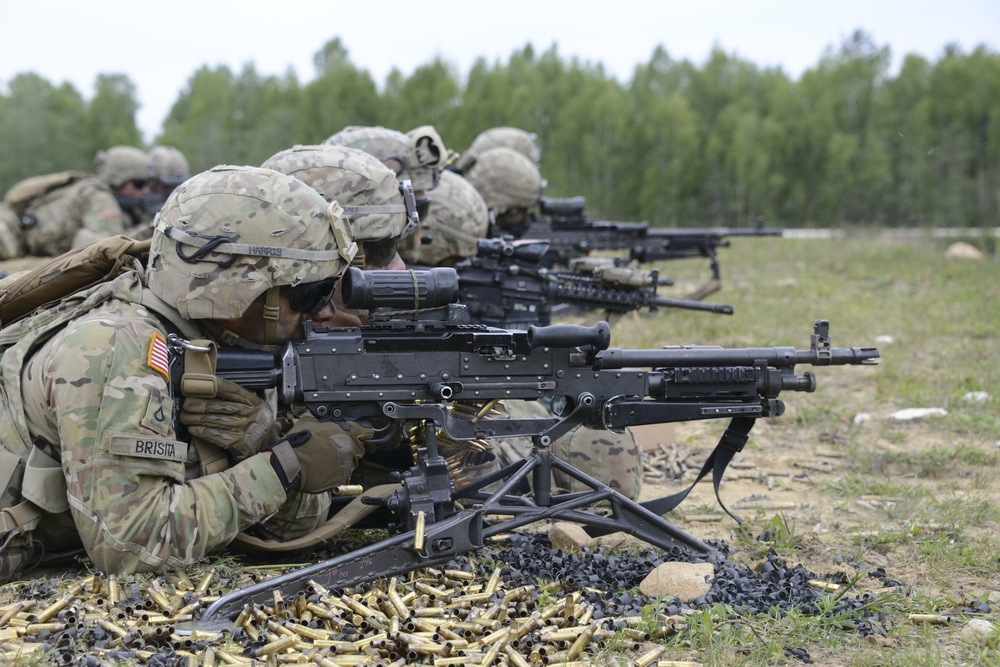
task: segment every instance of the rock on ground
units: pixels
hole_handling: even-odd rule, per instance
[[[650,597],[666,598],[675,597],[683,601],[707,595],[711,588],[711,581],[714,576],[714,566],[710,563],[698,563],[666,562],[656,568],[640,583],[639,591]]]
[[[984,256],[982,252],[967,242],[957,242],[950,245],[946,252],[946,257],[950,259],[967,260],[980,261],[984,260]]]

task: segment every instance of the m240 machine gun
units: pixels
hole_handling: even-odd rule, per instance
[[[457,303],[457,276],[449,269],[409,273],[408,282],[397,279],[408,272],[348,270],[342,291],[347,307],[371,309],[371,324],[354,328],[305,327],[305,339],[287,343],[279,353],[242,349],[218,349],[216,374],[251,389],[275,388],[282,404],[304,407],[321,420],[374,422],[381,438],[396,439],[403,428],[415,425],[425,432],[415,465],[400,476],[400,486],[388,497],[369,500],[394,516],[396,534],[383,541],[224,596],[207,610],[198,627],[227,625],[245,604],[271,601],[276,590],[292,596],[313,581],[334,589],[443,563],[460,554],[482,548],[485,539],[545,519],[572,521],[600,532],[623,531],[662,548],[712,555],[713,548],[660,517],[680,500],[674,497],[638,504],[551,455],[550,443],[581,422],[614,430],[633,425],[725,418],[730,423],[701,475],[712,469],[716,485],[731,456],[741,450],[756,419],[781,415],[785,407],[778,395],[785,391],[815,391],[817,378],[810,372],[796,374],[797,365],[876,365],[878,349],[831,347],[826,320],[816,321],[809,349],[785,347],[741,348],[691,347],[627,350],[610,347],[610,329],[604,321],[591,326],[563,325],[507,330],[468,323],[467,310]],[[533,454],[456,491],[446,463],[437,450],[438,433],[457,441],[520,435],[533,438]],[[566,405],[561,414],[529,419],[491,418],[486,412],[451,409],[458,403],[486,406],[495,400],[535,400],[543,398],[561,399]],[[183,385],[186,341],[171,337],[174,397]],[[551,486],[551,470],[557,469],[583,483],[589,491],[560,494]],[[610,516],[587,511],[595,502],[610,505]],[[529,495],[514,494],[528,478],[532,483]],[[496,482],[501,486],[491,493],[483,490]]]
[[[673,308],[705,311],[720,314],[734,313],[731,305],[665,297],[657,294],[657,287],[673,283],[668,279],[661,279],[658,272],[626,267],[587,265],[586,270],[562,271],[543,267],[542,262],[551,244],[542,240],[517,240],[505,239],[479,239],[477,254],[456,267],[459,284],[459,302],[467,306],[470,316],[475,323],[505,328],[523,329],[530,325],[548,325],[553,313],[566,306],[587,310],[603,310],[609,318],[640,309],[652,311],[662,308]]]
[[[647,222],[622,222],[590,220],[584,212],[585,200],[582,196],[569,198],[542,198],[540,205],[540,218],[529,222],[519,238],[528,239],[541,239],[549,241],[550,248],[544,260],[547,265],[568,265],[570,260],[597,250],[628,251],[625,261],[641,263],[690,258],[704,258],[709,260],[712,274],[711,279],[690,295],[690,299],[700,299],[719,290],[721,286],[721,272],[716,249],[730,246],[730,237],[773,237],[783,235],[782,229],[766,229],[759,223],[755,228],[664,228],[650,227]]]

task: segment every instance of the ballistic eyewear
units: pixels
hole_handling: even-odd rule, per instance
[[[301,313],[313,313],[327,305],[332,298],[337,279],[332,277],[320,281],[292,286],[281,287],[281,294],[287,298],[290,310]]]

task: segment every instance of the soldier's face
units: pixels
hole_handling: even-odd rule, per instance
[[[147,180],[128,180],[120,188],[120,193],[123,197],[140,200],[144,198],[149,189]]]
[[[316,326],[339,327],[357,327],[363,324],[362,318],[356,313],[346,310],[343,303],[340,283],[338,283],[331,301],[318,310],[312,313],[310,318]]]
[[[496,226],[502,229],[514,229],[522,225],[526,222],[528,215],[528,208],[511,208],[496,217]]]
[[[290,307],[288,298],[284,295],[279,295],[278,304],[278,317],[276,325],[276,341],[265,341],[264,306],[264,299],[263,295],[252,303],[245,313],[239,318],[227,320],[218,319],[214,321],[243,338],[253,343],[260,344],[282,344],[291,340],[301,340],[304,336],[301,324],[309,317],[309,313],[298,312]]]
[[[402,259],[397,251],[389,262],[383,269],[390,270],[405,270],[406,268],[405,262]]]

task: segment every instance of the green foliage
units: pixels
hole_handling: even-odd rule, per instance
[[[93,154],[86,139],[88,120],[88,108],[81,95],[68,84],[56,88],[36,74],[21,74],[9,82],[7,95],[0,95],[0,143],[4,148],[3,157],[0,161],[0,187],[3,191],[21,179],[38,174],[73,169],[92,171]]]
[[[142,146],[142,137],[135,123],[135,115],[139,107],[134,84],[124,75],[99,75],[96,84],[96,93],[90,104],[89,113],[88,131],[85,135],[88,151],[92,154],[112,146],[121,145]]]
[[[506,124],[536,132],[542,145],[542,170],[550,196],[586,196],[589,215],[670,226],[750,226],[761,216],[774,226],[996,226],[1000,221],[1000,143],[991,139],[1000,135],[1000,55],[982,46],[968,55],[952,48],[935,63],[911,54],[895,77],[888,75],[889,49],[858,30],[795,81],[779,69],[764,69],[717,48],[702,67],[672,59],[662,46],[624,82],[607,77],[601,64],[561,58],[555,45],[540,53],[529,43],[502,61],[479,60],[464,74],[439,58],[415,67],[410,75],[394,70],[380,86],[353,62],[339,37],[330,40],[316,51],[313,78],[301,84],[294,75],[261,76],[249,62],[238,72],[205,66],[194,72],[153,141],[178,146],[196,171],[221,163],[256,164],[291,145],[318,143],[348,125],[382,125],[403,131],[425,124],[435,125],[448,147],[462,152],[483,129]],[[0,192],[26,176],[66,169],[90,169],[94,152],[115,144],[142,144],[134,120],[139,105],[133,84],[122,74],[100,74],[89,102],[68,83],[57,87],[34,74],[21,74],[0,91]]]

